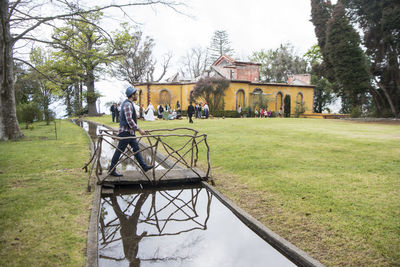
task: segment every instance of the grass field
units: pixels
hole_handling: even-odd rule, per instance
[[[25,136],[22,140],[16,141],[0,142],[0,266],[85,266],[85,259],[86,239],[92,195],[86,192],[87,174],[80,169],[90,156],[89,141],[82,129],[66,121],[57,121],[58,133],[58,140],[55,139],[54,124],[47,126],[42,122],[34,124],[32,130],[22,130]]]
[[[207,135],[211,148],[212,167],[217,189],[227,196],[268,227],[328,266],[379,266],[400,265],[400,125],[389,125],[369,123],[359,123],[337,120],[297,119],[215,119],[211,120],[196,120],[192,126],[186,120],[172,121],[138,122],[142,129],[192,127]],[[112,124],[109,116],[88,119],[117,127],[117,124]]]

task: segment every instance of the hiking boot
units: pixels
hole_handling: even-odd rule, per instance
[[[153,168],[155,167],[153,166],[149,166],[147,165],[143,167],[144,172],[146,172],[152,169]]]
[[[114,170],[108,174],[112,175],[110,176],[121,177],[124,175],[119,173],[115,170]]]

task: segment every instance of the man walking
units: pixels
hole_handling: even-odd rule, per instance
[[[116,109],[116,105],[117,104],[113,103],[110,108],[111,113],[112,117],[112,122],[114,123],[115,121]]]
[[[123,103],[121,107],[120,122],[118,137],[135,137],[135,131],[139,131],[140,135],[144,135],[147,133],[138,127],[137,122],[137,116],[136,111],[134,107],[134,101],[136,101],[138,97],[137,89],[133,87],[128,87],[125,92],[127,99]],[[128,144],[130,145],[134,152],[139,151],[139,146],[137,140],[132,138],[133,139],[125,139],[119,140],[118,149],[116,149],[112,159],[110,168],[109,169],[110,175],[115,176],[122,176],[122,174],[117,173],[115,168],[121,154],[121,151],[124,152]],[[148,166],[144,161],[142,156],[140,152],[135,154],[135,158],[145,173],[146,172],[155,166]]]
[[[193,123],[192,117],[195,112],[195,110],[192,104],[192,102],[190,102],[190,104],[188,108],[187,114],[189,118],[189,123]]]

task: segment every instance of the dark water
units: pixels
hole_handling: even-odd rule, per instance
[[[136,187],[123,187],[115,189],[113,194],[107,195],[103,194],[101,198],[98,242],[99,248],[99,266],[194,266],[199,267],[246,266],[296,266],[245,225],[223,204],[209,191],[200,185],[196,184],[159,189],[148,187],[144,188]],[[104,128],[95,124],[77,121],[77,124],[87,131],[95,144],[100,130]],[[111,145],[103,142],[101,161],[103,168],[109,166],[114,150]],[[118,170],[131,170],[136,168],[132,162],[125,162]],[[145,155],[146,161],[150,161],[149,157]],[[114,142],[108,137],[108,142]]]
[[[295,266],[291,262],[246,226],[225,206],[205,188],[193,185],[193,188],[177,189],[178,188],[154,189],[117,189],[113,195],[103,195],[101,201],[101,208],[99,228],[99,266]]]

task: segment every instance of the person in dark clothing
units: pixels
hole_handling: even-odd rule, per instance
[[[164,111],[164,109],[162,105],[160,104],[158,108],[158,119],[162,119],[162,115]]]
[[[115,106],[116,122],[119,123],[120,121],[119,119],[120,115],[120,111],[121,109],[120,104],[116,104]]]
[[[197,103],[195,103],[194,108],[194,113],[196,119],[198,116],[198,107]]]
[[[116,107],[115,103],[113,103],[110,108],[111,113],[112,117],[112,121],[114,124],[115,120],[116,112]]]
[[[138,96],[137,89],[129,86],[126,90],[126,94],[127,98],[123,103],[121,109],[121,113],[119,130],[118,137],[135,137],[135,131],[139,131],[140,135],[146,135],[146,132],[138,127],[137,122],[137,116],[135,108],[133,103],[137,100]],[[122,174],[117,173],[115,168],[121,154],[126,148],[129,144],[133,150],[135,152],[139,151],[139,145],[136,139],[120,139],[118,145],[118,149],[116,149],[112,159],[110,168],[109,169],[110,175],[115,176],[122,176]],[[149,166],[145,163],[143,158],[140,152],[135,154],[135,158],[144,172],[146,172],[155,166]]]
[[[190,102],[190,106],[189,104],[187,114],[189,118],[189,123],[193,123],[192,117],[195,112],[195,108],[193,107],[192,102]]]

